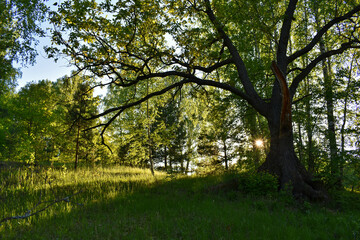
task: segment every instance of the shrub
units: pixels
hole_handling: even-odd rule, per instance
[[[276,177],[270,174],[266,173],[242,173],[237,176],[239,186],[239,190],[244,193],[248,194],[257,195],[270,195],[276,193],[278,188],[278,181]]]

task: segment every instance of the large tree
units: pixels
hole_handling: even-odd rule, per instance
[[[127,109],[145,102],[149,99],[170,91],[177,92],[185,85],[202,86],[210,86],[228,91],[244,100],[267,119],[270,132],[270,149],[266,160],[260,169],[278,175],[281,189],[292,186],[293,194],[313,198],[324,198],[323,192],[317,189],[310,176],[300,162],[294,151],[291,108],[294,100],[297,96],[298,87],[315,67],[327,58],[342,53],[351,48],[359,48],[359,16],[360,6],[353,1],[335,0],[334,7],[325,9],[322,13],[325,17],[318,29],[312,29],[311,38],[307,39],[296,49],[289,43],[300,38],[295,30],[315,20],[303,18],[301,12],[305,1],[292,0],[284,1],[277,0],[265,1],[260,0],[238,1],[210,0],[146,0],[106,1],[99,4],[93,0],[70,0],[60,4],[58,12],[53,12],[52,19],[54,25],[53,42],[63,47],[47,49],[52,55],[56,49],[69,56],[79,71],[85,71],[102,79],[104,84],[114,84],[123,88],[144,86],[149,83],[160,87],[150,92],[135,95],[122,105],[108,109],[92,118],[100,118],[108,114],[113,114],[111,118],[97,127],[102,127],[102,135],[115,119]],[[331,49],[319,51],[320,42],[330,30],[337,35],[338,43]],[[297,64],[303,56],[309,59],[306,66],[299,68]],[[270,62],[275,78],[269,78]],[[163,87],[163,78],[173,78]],[[268,69],[260,68],[267,65]]]

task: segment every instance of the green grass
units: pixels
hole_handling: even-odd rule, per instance
[[[187,177],[181,176],[171,177],[157,171],[155,179],[147,170],[114,166],[108,167],[82,168],[76,172],[64,169],[39,168],[26,171],[15,168],[1,172],[1,180],[0,218],[22,214],[36,205],[39,200],[48,201],[78,193],[70,198],[70,202],[60,202],[40,213],[26,219],[6,221],[0,228],[0,239],[303,239],[360,239],[360,207],[348,202],[358,203],[359,195],[355,193],[348,193],[336,200],[336,204],[330,205],[334,208],[328,208],[322,205],[296,202],[281,194],[271,194],[266,196],[246,194],[236,191],[215,191],[211,188],[230,176]]]

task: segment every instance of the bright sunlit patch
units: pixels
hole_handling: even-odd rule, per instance
[[[259,139],[254,141],[256,142],[255,143],[256,147],[260,147],[259,148],[264,146],[264,144],[263,140]]]

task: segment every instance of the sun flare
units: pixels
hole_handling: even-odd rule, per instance
[[[259,139],[255,140],[255,144],[257,148],[258,146],[260,148],[264,146],[264,144],[263,140]]]

